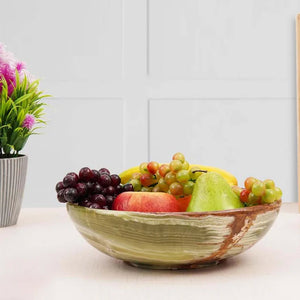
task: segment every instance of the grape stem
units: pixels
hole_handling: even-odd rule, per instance
[[[206,173],[209,171],[205,170],[195,170],[191,172],[194,173],[199,172]]]

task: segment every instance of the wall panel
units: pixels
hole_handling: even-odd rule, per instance
[[[300,11],[300,2],[295,0],[286,1],[282,0],[267,1],[251,0],[241,1],[237,0],[225,1],[214,0],[210,1],[194,0],[189,1],[179,0],[149,0],[149,74],[155,78],[174,79],[255,80],[291,80],[294,67],[294,45],[293,41],[295,11]]]
[[[103,81],[114,79],[120,79],[122,74],[122,0],[111,1],[107,0],[65,1],[31,1],[15,1],[5,2],[5,13],[1,13],[0,32],[2,42],[9,44],[9,48],[20,58],[27,62],[32,73],[45,81],[56,91],[55,85],[61,82],[71,82],[80,89],[82,83],[87,83],[91,86]]]

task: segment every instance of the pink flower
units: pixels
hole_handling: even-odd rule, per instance
[[[25,64],[22,62],[17,62],[16,67],[16,68],[19,73],[23,71],[22,70],[26,69],[25,68]]]
[[[23,79],[25,74],[25,66],[23,62],[19,62],[14,56],[13,54],[5,49],[5,46],[0,43],[0,78],[4,78],[6,80],[8,87],[8,95],[9,97],[12,93],[15,87],[16,81],[16,74],[15,76],[16,71],[18,71],[20,75],[20,81],[22,82]],[[2,90],[2,85],[0,82],[0,94]]]
[[[31,130],[35,123],[35,119],[33,115],[29,114],[28,113],[25,117],[24,121],[23,122],[22,127],[27,128],[29,130]]]

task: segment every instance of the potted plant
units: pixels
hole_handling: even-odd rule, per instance
[[[20,153],[27,141],[30,135],[35,134],[39,124],[44,123],[42,119],[45,102],[40,101],[47,96],[38,90],[39,80],[32,80],[30,75],[27,71],[23,62],[17,61],[13,54],[7,51],[4,46],[0,43],[0,227],[10,226],[16,224],[20,212],[26,176],[28,156]]]

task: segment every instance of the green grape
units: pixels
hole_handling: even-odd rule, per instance
[[[248,196],[248,199],[246,204],[248,205],[246,206],[253,206],[259,204],[261,199],[260,197],[255,195],[253,192],[250,192]]]
[[[142,174],[138,172],[137,173],[133,173],[131,177],[131,179],[140,179],[140,178]]]
[[[160,176],[159,171],[158,171],[154,174],[154,178],[155,177],[157,181],[161,178],[161,174]]]
[[[183,189],[182,185],[178,182],[174,182],[169,186],[169,190],[172,195],[182,195],[183,193]]]
[[[165,176],[170,170],[169,164],[164,164],[160,165],[160,166],[158,171],[161,177],[165,177]]]
[[[183,170],[189,170],[189,163],[186,161],[184,161],[182,167]]]
[[[179,160],[172,160],[169,165],[170,166],[170,170],[174,172],[177,172],[182,169],[183,163]]]
[[[158,182],[159,189],[163,192],[167,192],[169,188],[169,185],[165,182],[164,178],[160,178]]]
[[[246,179],[244,183],[245,188],[250,191],[251,191],[253,185],[257,180],[257,179],[253,177],[250,177],[246,178]]]
[[[276,195],[275,200],[280,200],[282,196],[282,192],[280,188],[279,187],[275,187],[275,189],[274,190]]]
[[[188,170],[181,170],[176,173],[176,178],[178,182],[183,183],[189,181],[190,177],[189,172]]]
[[[271,203],[275,201],[276,197],[276,195],[275,190],[271,189],[267,189],[266,188],[265,193],[262,197],[263,204],[264,203]]]
[[[193,181],[190,181],[186,182],[183,186],[183,193],[186,195],[191,195],[193,191],[194,186],[194,182]]]
[[[250,191],[245,188],[242,188],[241,192],[240,193],[240,197],[241,203],[242,201],[245,205],[246,204],[248,203],[248,197],[250,193]]]
[[[264,182],[266,189],[275,189],[275,185],[274,181],[270,179],[266,179],[265,181],[264,179]]]
[[[265,189],[265,184],[261,181],[260,180],[256,180],[253,184],[251,190],[254,195],[259,197],[263,195],[265,193],[266,187]]]
[[[157,181],[157,180],[154,175],[153,175],[149,173],[145,173],[143,174],[142,174],[140,178],[140,183],[141,181],[142,186],[150,186],[158,182]]]
[[[146,162],[142,162],[144,163],[141,163],[139,167],[140,171],[140,173],[141,173],[143,174],[148,173],[148,171],[147,167],[148,163]]]
[[[141,191],[142,186],[140,180],[138,179],[132,179],[128,182],[132,184],[134,191]]]
[[[182,162],[183,164],[185,160],[185,159],[184,155],[182,153],[178,152],[174,154],[172,158],[172,160],[178,160]]]
[[[160,192],[161,191],[159,185],[158,184],[156,185],[152,188],[152,192]]]
[[[154,175],[158,170],[159,168],[159,163],[154,161],[152,161],[147,164],[147,169],[149,173]]]
[[[164,179],[167,185],[169,185],[176,181],[176,174],[172,172],[168,172],[165,176]]]
[[[141,190],[141,192],[151,192],[152,191],[152,187],[142,187]]]
[[[198,180],[196,179],[204,173],[197,167],[193,167],[189,170],[190,176],[190,178],[195,181],[196,180]]]
[[[238,186],[232,186],[232,190],[239,198],[240,196],[240,194],[242,190],[242,188]]]

